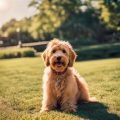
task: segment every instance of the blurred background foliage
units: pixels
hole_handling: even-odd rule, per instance
[[[37,41],[44,41],[49,40],[55,37],[64,40],[66,40],[72,43],[75,47],[79,47],[81,45],[90,45],[106,43],[111,43],[120,42],[120,4],[119,0],[31,0],[31,1],[28,7],[35,7],[36,9],[36,13],[32,16],[29,18],[25,18],[19,21],[13,19],[8,22],[1,27],[0,32],[0,36],[9,38],[10,41],[10,45],[16,45],[17,43],[17,28],[21,29],[20,30],[20,38],[23,43]]]

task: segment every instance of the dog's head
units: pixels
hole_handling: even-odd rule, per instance
[[[68,67],[72,67],[74,62],[76,58],[76,54],[73,49],[71,45],[67,42],[58,40],[59,39],[54,39],[50,42],[49,43],[46,49],[43,53],[42,56],[44,60],[46,66],[50,66],[51,68],[57,72],[62,72]]]

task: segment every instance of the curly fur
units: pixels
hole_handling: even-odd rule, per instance
[[[43,98],[41,112],[53,110],[59,106],[60,106],[61,110],[65,111],[66,112],[75,112],[77,108],[77,103],[81,101],[88,102],[94,102],[95,100],[94,98],[90,98],[89,92],[87,84],[83,78],[79,75],[77,71],[73,68],[73,64],[76,58],[76,54],[71,45],[67,42],[58,40],[59,39],[53,39],[48,45],[46,49],[43,53],[42,56],[45,63],[46,67],[44,71],[43,80],[44,84],[43,85]],[[59,55],[61,58],[61,60],[59,64],[56,62]]]

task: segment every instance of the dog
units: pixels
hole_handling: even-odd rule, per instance
[[[77,107],[77,103],[81,101],[88,102],[96,102],[96,100],[93,96],[92,98],[90,97],[88,88],[87,84],[84,79],[84,78],[81,77],[75,69],[74,70],[73,64],[75,61],[77,56],[70,43],[54,38],[54,39],[50,41],[47,47],[43,53],[42,52],[42,57],[46,66],[43,77],[43,96],[41,112],[43,112],[53,110],[60,106],[61,110],[65,111],[66,112],[76,112]]]

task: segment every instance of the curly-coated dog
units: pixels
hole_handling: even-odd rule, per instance
[[[43,53],[42,56],[44,60],[46,67],[44,72],[43,81],[44,82],[43,87],[43,98],[41,112],[48,111],[52,110],[60,106],[61,110],[65,111],[66,112],[75,112],[77,107],[77,103],[80,101],[89,102],[93,102],[97,101],[95,99],[90,97],[88,87],[85,81],[77,72],[73,67],[73,63],[74,63],[76,58],[76,54],[71,45],[67,42],[58,40],[59,39],[53,39],[48,45],[46,49]]]

